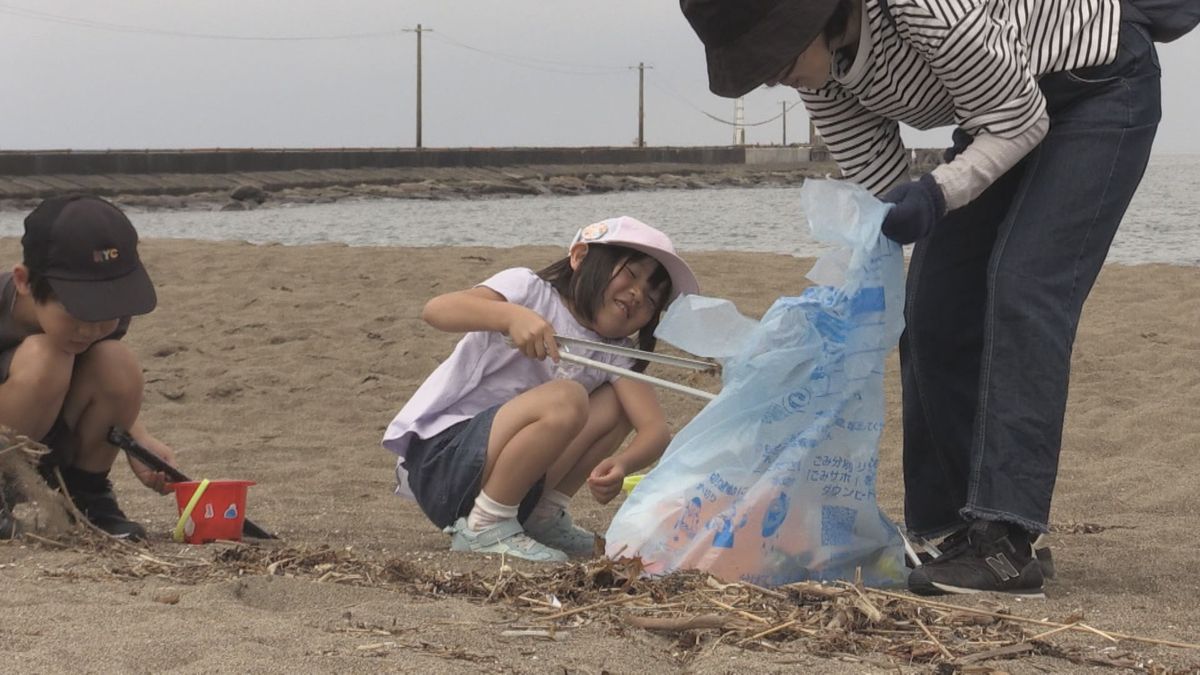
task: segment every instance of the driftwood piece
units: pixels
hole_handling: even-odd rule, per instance
[[[730,616],[722,614],[702,614],[704,615],[661,617],[625,616],[624,620],[631,625],[647,630],[669,632],[681,632],[689,630],[706,629],[721,629],[731,624],[733,620]]]

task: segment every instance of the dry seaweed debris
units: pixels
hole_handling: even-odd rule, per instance
[[[425,569],[405,559],[375,560],[345,548],[232,544],[214,547],[187,547],[178,556],[110,546],[103,568],[107,574],[128,579],[155,577],[182,583],[202,583],[252,575],[289,576],[323,582],[378,587],[422,595],[472,597],[484,602],[507,602],[521,609],[520,628],[548,634],[595,621],[673,635],[684,658],[700,653],[706,645],[729,644],[748,649],[774,651],[804,651],[812,655],[888,666],[920,664],[948,672],[971,672],[983,661],[1040,655],[1083,665],[1121,668],[1156,674],[1178,672],[1130,651],[1131,642],[1200,650],[1200,645],[1146,638],[1098,629],[1074,615],[1058,621],[1020,617],[1001,605],[992,610],[960,606],[843,582],[832,584],[805,582],[769,589],[746,583],[723,583],[703,572],[679,572],[659,577],[644,577],[638,558],[602,559],[531,571],[520,571],[502,562],[496,573],[462,573]],[[1103,641],[1105,649],[1091,649],[1054,643],[1069,632]]]
[[[442,596],[467,596],[487,602],[508,602],[521,608],[536,626],[522,630],[554,635],[554,631],[594,621],[677,635],[684,655],[695,654],[705,645],[733,644],[744,648],[775,651],[802,649],[810,654],[891,667],[901,664],[925,664],[946,672],[972,672],[982,661],[1040,655],[1086,665],[1122,668],[1157,674],[1179,672],[1129,651],[1114,652],[1112,644],[1138,643],[1200,650],[1200,645],[1102,631],[1073,616],[1058,622],[1020,617],[1002,607],[994,611],[958,606],[846,583],[827,585],[806,581],[769,590],[746,583],[723,583],[703,572],[679,572],[660,577],[645,577],[637,558],[602,559],[527,572],[502,564],[496,574],[462,573],[425,569],[405,559],[374,560],[343,548],[238,544],[182,548],[180,553],[167,553],[117,540],[81,525],[54,538],[26,532],[23,536],[39,545],[90,552],[96,566],[91,574],[133,580],[155,577],[192,585],[251,575],[276,575]],[[44,484],[34,467],[47,448],[0,426],[0,485],[20,487],[35,503],[70,509],[70,502]],[[1087,650],[1055,644],[1052,639],[1070,632],[1090,636],[1111,643],[1106,650]],[[88,576],[82,565],[66,570],[44,570],[46,576]],[[87,522],[75,512],[77,524]]]
[[[1061,534],[1093,534],[1102,532],[1113,529],[1136,529],[1132,526],[1128,525],[1109,525],[1087,522],[1076,522],[1073,521],[1065,523],[1052,523],[1050,526],[1050,532]]]
[[[45,446],[17,433],[9,427],[0,426],[0,485],[4,485],[6,489],[0,492],[0,498],[7,499],[9,490],[18,489],[23,491],[37,486],[41,481],[36,468],[39,459],[50,451]]]
[[[27,520],[34,530],[60,533],[70,528],[67,514],[69,501],[49,487],[37,470],[39,459],[50,451],[46,446],[23,435],[6,426],[0,425],[0,503],[11,511],[20,503],[26,504],[28,513]]]

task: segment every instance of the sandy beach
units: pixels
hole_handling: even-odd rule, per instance
[[[580,614],[553,638],[525,629],[539,618],[535,603],[430,590],[429,585],[353,577],[335,564],[291,575],[283,563],[268,571],[229,563],[288,547],[302,551],[326,546],[346,558],[427,576],[454,571],[499,579],[500,560],[448,553],[448,540],[410,503],[393,496],[393,457],[378,446],[385,425],[457,339],[420,323],[419,308],[433,294],[467,287],[510,265],[539,267],[562,254],[557,248],[364,248],[147,240],[141,251],[159,292],[159,309],[134,322],[127,340],[142,360],[147,382],[143,419],[154,433],[177,449],[181,469],[196,477],[253,479],[248,514],[281,540],[250,543],[250,554],[232,545],[185,546],[169,540],[177,515],[174,500],[143,489],[121,460],[113,475],[123,507],[153,533],[148,545],[135,551],[29,539],[0,543],[0,645],[13,672],[649,672],[918,672],[930,667],[894,654],[811,653],[805,639],[739,645],[716,630],[694,632],[690,638],[631,627],[616,610]],[[999,597],[943,598],[945,602],[1161,640],[1200,642],[1200,415],[1200,267],[1107,265],[1085,311],[1074,352],[1072,384],[1050,540],[1058,570],[1043,602]],[[798,293],[812,261],[776,255],[685,251],[708,295],[730,298],[744,314],[759,317],[777,296]],[[1200,651],[1063,631],[1053,643],[1150,672],[1200,670]],[[880,505],[902,521],[898,360],[893,352],[886,381],[890,412],[881,444]],[[974,662],[1006,672],[1084,671],[1094,668],[1043,651]],[[582,494],[574,506],[577,522],[603,531],[618,504],[600,507]],[[661,396],[673,427],[683,426],[699,410],[695,400],[666,391]],[[8,268],[19,259],[19,242],[0,239],[0,262]],[[212,564],[207,573],[182,572],[187,561]],[[690,383],[715,390],[715,378]],[[513,565],[516,569],[539,574],[537,565]]]

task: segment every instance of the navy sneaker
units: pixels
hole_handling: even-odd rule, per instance
[[[1043,543],[1044,535],[1039,535],[1032,543],[1035,556],[1039,562],[1042,570],[1043,577],[1048,580],[1055,578],[1056,570],[1051,551],[1048,545]]]
[[[1001,592],[1036,598],[1043,597],[1044,576],[1041,562],[1035,554],[1031,540],[1032,536],[1020,527],[1000,522],[979,520],[972,523],[965,531],[965,537],[946,553],[914,569],[909,575],[908,586],[911,591],[919,595],[961,594],[983,592]]]
[[[907,566],[911,569],[931,562],[939,557],[952,555],[968,542],[966,535],[969,528],[964,527],[953,532],[934,544],[914,535],[905,535],[906,550],[907,554],[905,560]],[[1035,555],[1041,566],[1044,579],[1049,580],[1055,577],[1056,572],[1051,550],[1048,544],[1044,543],[1045,535],[1039,535],[1032,545]]]

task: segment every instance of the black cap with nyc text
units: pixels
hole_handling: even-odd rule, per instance
[[[157,299],[153,285],[139,258],[137,250],[138,236],[136,230],[122,211],[107,201],[91,195],[71,195],[46,199],[24,219],[25,231],[22,241],[26,266],[46,279],[67,312],[77,319],[91,322],[104,321],[148,313],[155,308]]]

